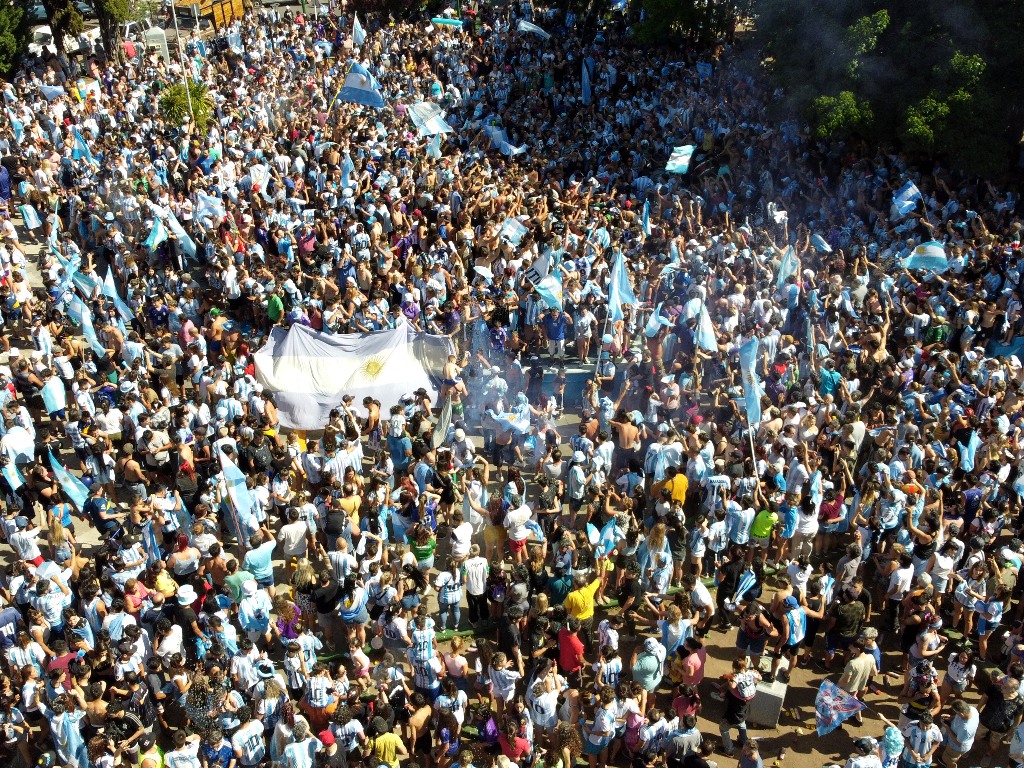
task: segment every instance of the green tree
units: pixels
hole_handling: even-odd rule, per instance
[[[894,0],[755,0],[756,35],[765,67],[785,93],[784,109],[795,110],[811,122],[819,137],[856,133],[885,141],[894,140],[911,153],[943,156],[966,170],[992,174],[1005,166],[1024,120],[1016,93],[1024,61],[1020,40],[1024,30],[1024,0],[960,0],[955,5],[937,0],[898,2]]]
[[[11,70],[16,59],[26,48],[28,41],[28,36],[25,23],[24,13],[15,0],[0,0],[0,72],[6,73]]]
[[[722,38],[728,30],[736,15],[736,4],[719,0],[641,0],[645,18],[635,26],[635,35],[639,41],[651,44],[673,44],[683,41],[700,44],[710,44]]]
[[[170,123],[179,127],[191,121],[196,130],[203,134],[214,116],[215,105],[208,88],[205,84],[189,79],[187,94],[184,83],[175,83],[167,87],[160,96],[159,105],[161,115]],[[191,99],[191,111],[189,103]]]
[[[43,5],[52,34],[54,47],[59,51],[63,51],[65,47],[65,37],[75,37],[84,30],[84,21],[80,13],[70,0],[42,0]]]
[[[117,64],[122,64],[125,58],[123,42],[123,23],[133,19],[133,4],[128,0],[92,0],[99,24],[100,33],[104,48],[112,61]]]

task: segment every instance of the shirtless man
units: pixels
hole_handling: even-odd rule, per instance
[[[635,447],[640,431],[627,414],[621,412],[608,423],[615,430],[617,437],[616,449],[613,455],[613,470],[628,467],[631,460],[636,457],[638,453]]]
[[[456,357],[452,354],[443,368],[443,382],[439,397],[439,402],[443,403],[446,397],[450,396],[452,405],[452,419],[461,419],[464,414],[463,398],[468,396],[468,391],[461,376],[462,367],[456,361]]]

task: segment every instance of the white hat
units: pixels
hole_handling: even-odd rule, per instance
[[[466,439],[466,434],[464,430],[460,428],[455,430],[454,435],[456,441],[461,442]]]
[[[258,585],[256,581],[252,579],[248,579],[242,583],[242,591],[245,596],[251,596],[255,594],[258,589]]]
[[[198,596],[194,588],[190,585],[186,585],[180,586],[177,591],[177,597],[179,605],[190,605],[198,599]]]

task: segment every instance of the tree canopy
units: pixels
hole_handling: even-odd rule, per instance
[[[28,44],[28,34],[24,11],[19,5],[19,0],[0,0],[0,72],[9,72],[16,58]]]
[[[941,156],[965,170],[990,174],[1005,168],[1018,139],[1021,119],[1017,87],[1024,62],[1020,41],[1024,28],[1024,0],[839,0],[755,0],[756,36],[766,68],[784,90],[787,106],[794,107],[810,122],[819,137],[852,134],[883,141],[896,140],[908,152]]]

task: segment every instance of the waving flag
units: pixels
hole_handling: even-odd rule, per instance
[[[761,408],[761,394],[760,385],[757,379],[756,369],[759,347],[759,340],[755,336],[740,347],[739,352],[746,415],[749,427],[753,428],[760,424],[762,415]]]
[[[12,492],[16,492],[19,488],[25,484],[24,476],[13,461],[7,459],[0,468],[0,473],[7,482]]]
[[[822,681],[817,694],[815,704],[815,715],[817,734],[822,736],[834,730],[845,721],[866,707],[852,694],[847,692],[834,683],[826,679]]]
[[[696,71],[700,80],[710,78],[713,72],[713,68],[710,63],[703,61],[699,61],[696,65]]]
[[[903,259],[902,266],[907,269],[919,269],[930,270],[937,273],[941,273],[947,270],[949,266],[943,245],[935,241],[930,241],[917,246],[910,255]]]
[[[442,133],[451,133],[454,129],[444,120],[444,113],[436,103],[428,102],[420,102],[407,106],[407,113],[416,128],[419,136],[430,136]]]
[[[690,163],[695,149],[695,145],[683,145],[685,146],[675,147],[665,167],[666,172],[673,173],[684,174],[688,172]]]
[[[443,17],[434,17],[430,20],[434,25],[443,26],[462,27],[463,23],[462,19],[454,19]]]
[[[39,90],[46,100],[50,101],[66,93],[65,89],[61,86],[54,86],[42,85]]]
[[[650,202],[645,200],[642,216],[642,228],[645,236],[651,236],[650,210]]]
[[[81,514],[89,495],[88,488],[63,465],[54,455],[52,451],[48,451],[49,461],[62,492]]]
[[[796,274],[799,268],[799,260],[792,245],[790,245],[784,252],[780,264],[778,274],[776,280],[776,287],[781,288],[785,285],[787,277]]]
[[[438,161],[441,158],[442,154],[440,146],[441,134],[437,132],[427,144],[425,150],[427,156]]]
[[[159,540],[154,529],[155,528],[154,521],[151,519],[145,522],[141,528],[141,542],[147,555],[147,564],[151,565],[158,560],[162,560],[164,556],[160,546]]]
[[[249,537],[250,533],[258,530],[258,524],[254,515],[255,501],[246,484],[246,477],[233,461],[222,451],[218,451],[225,485],[227,489],[228,503],[222,502],[222,506],[226,508],[232,530],[239,542],[245,549],[249,549]]]
[[[355,46],[360,47],[364,44],[366,37],[366,33],[358,19],[357,15],[354,16],[352,36]]]
[[[342,188],[351,188],[354,184],[351,178],[355,170],[353,162],[347,151],[342,164]]]
[[[830,253],[832,252],[832,248],[826,240],[819,234],[816,234],[811,237],[811,242],[814,248],[819,252]]]
[[[136,315],[129,306],[121,299],[119,295],[113,279],[113,270],[109,268],[101,286],[101,293],[105,296],[111,299],[118,313],[124,321],[131,321]]]
[[[216,197],[201,192],[197,192],[197,202],[196,215],[200,218],[210,218],[218,223],[226,217],[226,209],[222,200]]]
[[[91,311],[87,305],[78,297],[74,297],[67,305],[68,314],[81,326],[83,335],[98,358],[103,358],[106,354],[106,350],[100,342],[94,328]]]
[[[14,136],[16,143],[20,144],[24,134],[24,124],[10,108],[6,108],[8,117]]]
[[[583,104],[590,105],[592,101],[592,94],[590,72],[585,59],[582,64],[581,85],[581,99]]]
[[[562,310],[563,306],[563,287],[560,272],[556,271],[543,278],[539,283],[535,285],[535,289],[545,303],[547,307]]]
[[[149,234],[142,244],[147,249],[152,252],[162,243],[168,239],[168,235],[165,227],[162,221],[157,216],[154,220],[153,225]]]
[[[72,129],[73,135],[73,139],[72,158],[78,160],[85,160],[88,164],[93,164],[94,160],[90,149],[88,145],[85,141],[77,127]]]
[[[711,352],[718,352],[718,347],[717,340],[712,322],[706,306],[701,306],[696,335],[696,341],[699,348]]]
[[[506,241],[512,245],[518,247],[529,230],[524,224],[514,217],[509,217],[504,220],[501,226],[499,234],[500,238]]]
[[[367,69],[357,62],[353,62],[347,74],[341,87],[335,97],[334,103],[341,102],[353,103],[378,109],[384,108],[385,103],[380,91],[380,85]]]
[[[517,27],[518,31],[525,33],[528,32],[533,33],[541,37],[542,39],[547,40],[551,38],[551,34],[547,32],[540,27],[524,20],[519,20]]]
[[[617,251],[614,259],[609,290],[609,317],[614,322],[624,319],[623,305],[634,305],[638,303],[630,283],[622,251]]]
[[[740,579],[736,589],[730,600],[726,600],[726,608],[732,612],[743,602],[743,596],[758,583],[757,577],[752,569],[746,569]]]
[[[672,326],[672,321],[668,318],[661,316],[661,312],[664,302],[660,302],[651,315],[645,327],[644,333],[648,338],[652,338],[656,336],[663,326]]]
[[[922,198],[922,194],[913,182],[908,182],[894,194],[891,210],[891,215],[895,218],[901,218],[905,216],[916,208],[918,203]]]
[[[166,212],[166,226],[176,239],[177,245],[180,250],[189,257],[195,258],[197,252],[195,243],[180,224],[177,219],[174,213],[168,209]]]
[[[966,473],[973,471],[975,464],[975,458],[977,450],[981,445],[982,441],[977,431],[972,431],[967,445],[958,442],[960,457],[960,467]]]

